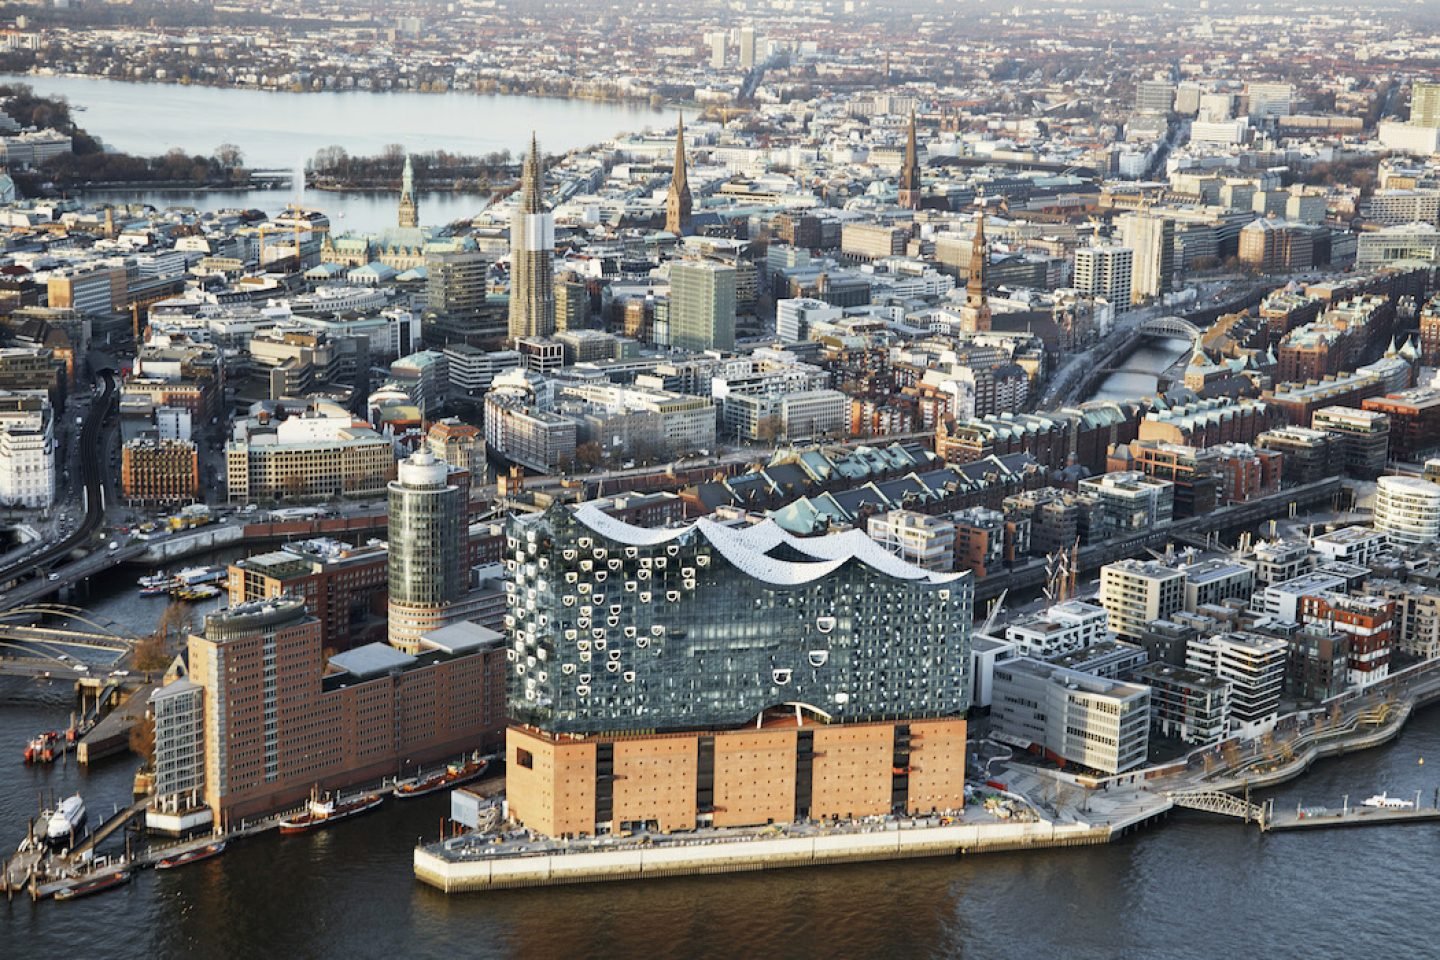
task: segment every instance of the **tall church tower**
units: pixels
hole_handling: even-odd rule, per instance
[[[900,176],[898,204],[902,207],[917,211],[921,204],[921,177],[918,156],[915,115],[912,109],[910,116],[904,163]]]
[[[985,276],[988,264],[989,253],[985,235],[985,214],[982,209],[977,218],[972,247],[967,285],[966,301],[961,310],[961,329],[968,332],[987,332],[991,330],[992,313],[988,303]]]
[[[418,207],[414,197],[414,180],[412,163],[408,153],[403,166],[401,193],[398,206],[398,226],[402,228],[415,228],[419,226]]]
[[[667,197],[666,218],[666,230],[678,237],[690,231],[693,202],[689,187],[686,166],[682,115],[678,121],[674,164],[672,178]]]
[[[511,338],[552,336],[556,330],[553,262],[554,240],[553,216],[545,210],[541,195],[543,180],[537,141],[532,133],[531,149],[523,167],[520,200],[511,221],[510,234],[511,263],[508,332]]]

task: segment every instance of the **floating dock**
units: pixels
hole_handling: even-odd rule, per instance
[[[1440,821],[1440,809],[1432,808],[1385,809],[1360,807],[1350,809],[1295,813],[1275,813],[1265,829],[1272,832],[1305,830],[1338,829]]]

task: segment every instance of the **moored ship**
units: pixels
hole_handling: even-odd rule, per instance
[[[449,764],[445,769],[428,776],[417,777],[398,782],[393,789],[393,795],[399,799],[411,799],[431,794],[446,789],[462,785],[482,777],[489,767],[488,759],[473,757],[467,760]]]
[[[312,797],[304,813],[280,821],[279,830],[282,835],[300,834],[325,827],[376,808],[384,802],[383,794],[366,794],[347,801],[340,801],[332,797],[324,799]]]
[[[127,870],[123,870],[99,878],[78,882],[62,888],[55,892],[54,898],[59,901],[65,901],[98,893],[118,887],[128,883],[131,878],[131,873]]]
[[[168,857],[156,862],[155,869],[160,870],[172,869],[208,859],[219,855],[225,851],[226,841],[219,841],[200,848],[191,850],[173,857]]]
[[[53,844],[67,841],[78,832],[86,818],[85,804],[78,793],[63,800],[48,820],[46,827],[46,838]]]

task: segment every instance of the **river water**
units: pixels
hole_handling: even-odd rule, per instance
[[[1144,339],[1124,363],[1125,370],[1108,374],[1088,400],[1134,400],[1152,396],[1156,393],[1159,375],[1172,364],[1193,349],[1191,341],[1181,338],[1150,338]]]
[[[379,154],[388,144],[399,143],[412,153],[439,150],[477,155],[507,149],[517,156],[527,150],[533,130],[543,151],[554,154],[598,143],[618,134],[667,123],[670,114],[639,104],[496,95],[346,92],[314,94],[142,83],[70,76],[0,75],[0,82],[29,84],[41,95],[65,97],[81,110],[74,114],[79,125],[117,151],[153,156],[177,147],[193,154],[209,155],[222,143],[238,144],[252,168],[296,170],[322,148],[337,144],[353,155]],[[273,214],[297,199],[330,213],[338,229],[373,231],[395,225],[395,195],[311,191],[300,197],[292,190],[238,192],[150,191],[95,193],[93,197],[170,206],[257,208]],[[436,225],[475,215],[486,203],[484,196],[443,193],[419,196],[422,223]]]
[[[1440,833],[1433,824],[1261,836],[1250,826],[1188,813],[1111,846],[925,861],[446,896],[414,882],[410,858],[416,839],[435,837],[448,804],[442,795],[399,804],[319,834],[293,838],[268,835],[237,842],[222,858],[165,875],[147,871],[122,890],[69,904],[0,903],[0,957],[49,958],[73,954],[83,930],[86,955],[116,960],[159,957],[258,958],[656,957],[1017,958],[1268,958],[1431,957],[1440,938],[1440,918],[1431,906]],[[61,685],[0,680],[0,843],[8,852],[20,839],[40,793],[81,790],[92,812],[128,802],[134,760],[116,757],[85,771],[76,765],[26,769],[18,757],[25,738],[66,721],[72,700]],[[1440,779],[1440,707],[1420,712],[1394,744],[1319,764],[1305,778],[1275,792],[1278,807],[1351,803],[1380,790],[1406,798],[1421,789],[1428,803]],[[133,595],[130,572],[99,584],[91,602],[111,617],[134,616],[141,628],[153,622],[163,601],[141,601]]]

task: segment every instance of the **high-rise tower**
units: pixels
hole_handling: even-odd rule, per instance
[[[985,276],[988,263],[989,253],[984,231],[985,216],[982,210],[977,219],[972,245],[967,286],[966,302],[961,311],[961,329],[970,332],[986,332],[990,330],[992,314],[988,302]]]
[[[667,199],[666,230],[678,237],[689,232],[693,203],[689,187],[686,168],[683,125],[683,115],[677,123],[677,131],[674,166]]]
[[[414,182],[412,162],[408,154],[405,159],[402,176],[402,185],[398,208],[398,226],[402,228],[414,228],[419,227],[418,206],[414,197]]]
[[[414,653],[420,635],[446,623],[446,608],[460,600],[466,588],[463,558],[465,547],[464,492],[450,480],[450,466],[424,448],[398,464],[397,479],[388,484],[389,596],[389,637],[391,644],[405,652]]]
[[[555,331],[555,310],[553,269],[554,227],[552,215],[545,210],[541,195],[543,179],[537,143],[532,133],[531,151],[523,167],[520,201],[511,222],[511,270],[508,332],[511,339],[552,335]]]
[[[915,115],[911,111],[904,163],[900,177],[898,203],[902,207],[918,211],[921,204],[921,180],[917,144]]]

